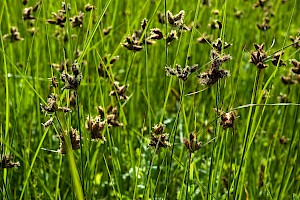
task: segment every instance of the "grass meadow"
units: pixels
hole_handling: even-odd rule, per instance
[[[88,1],[20,0],[16,1],[2,0],[0,6],[0,134],[1,151],[0,156],[0,197],[7,200],[16,199],[204,199],[252,200],[261,199],[279,200],[284,199],[300,200],[300,159],[299,155],[300,119],[300,2],[296,0],[196,0],[192,1],[168,0],[100,0]]]

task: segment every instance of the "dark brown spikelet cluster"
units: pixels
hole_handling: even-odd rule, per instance
[[[263,50],[264,46],[264,44],[258,45],[259,44],[254,44],[254,46],[256,50],[257,51],[251,51],[251,56],[250,63],[254,64],[259,69],[263,69],[267,67],[268,67],[268,65],[264,63],[267,56],[266,55],[265,51]]]
[[[258,24],[258,23],[256,24],[258,29],[262,31],[266,31],[271,28],[270,23],[270,18],[274,16],[274,12],[272,10],[272,6],[273,6],[271,2],[266,3],[268,2],[265,0],[258,0],[253,6],[253,8],[261,8],[263,12],[263,14],[262,23]]]
[[[176,30],[171,30],[171,32],[169,32],[166,39],[166,43],[169,44],[173,41],[178,39],[177,32]]]
[[[79,135],[77,130],[72,128],[71,126],[71,129],[69,133],[70,140],[72,147],[73,150],[76,150],[80,148],[80,139],[81,141],[80,135]],[[60,140],[60,147],[58,151],[61,154],[66,154],[67,152],[67,143],[65,139],[65,136],[67,136],[67,133],[63,133],[59,136]]]
[[[293,79],[292,75],[287,75],[289,76],[283,76],[282,75],[281,80],[284,85],[291,85],[296,83],[297,82]]]
[[[215,19],[213,20],[211,20],[208,25],[208,27],[210,27],[212,29],[217,29],[221,30],[222,28],[222,23],[219,21]]]
[[[107,112],[106,120],[109,128],[112,127],[118,127],[123,126],[123,124],[119,122],[118,117],[118,110],[115,106],[114,108],[108,109]],[[100,111],[99,107],[97,108],[99,113],[100,113],[99,109]]]
[[[295,60],[297,59],[292,59],[291,62],[292,63],[294,67],[291,69],[294,74],[299,75],[300,75],[300,61]]]
[[[11,42],[21,41],[25,39],[21,37],[17,27],[12,26],[10,30],[10,34],[7,34],[3,35],[3,40],[9,40]]]
[[[99,106],[97,107],[98,115],[95,117],[88,116],[86,120],[85,126],[88,132],[90,133],[92,141],[96,141],[100,140],[103,144],[106,140],[102,132],[107,124],[108,128],[115,127],[119,127],[124,125],[118,120],[118,109],[115,107],[110,107],[105,111],[104,107]],[[105,115],[106,112],[106,117]]]
[[[56,94],[50,93],[52,94],[49,94],[47,101],[47,105],[43,105],[42,102],[40,105],[41,111],[46,114],[51,114],[55,113],[58,109],[57,99],[55,95]]]
[[[220,125],[224,130],[228,128],[232,128],[234,126],[234,122],[236,118],[237,115],[236,112],[232,111],[228,112],[222,112],[221,110],[220,115],[221,115],[220,118],[221,118]]]
[[[238,19],[239,19],[243,16],[244,12],[241,10],[236,9],[238,8],[234,8],[234,16]]]
[[[95,6],[91,4],[87,4],[86,6],[85,4],[85,10],[88,12],[92,10],[95,10],[97,8]]]
[[[184,24],[184,20],[185,12],[186,11],[182,10],[177,14],[173,15],[168,9],[167,14],[167,19],[168,23],[174,28],[168,33],[167,34],[166,38],[166,43],[169,44],[173,41],[178,39],[178,34],[179,34],[184,31],[190,31],[190,30],[187,25]]]
[[[282,136],[281,136],[279,140],[280,144],[286,144],[288,140],[284,135]]]
[[[9,168],[16,168],[20,167],[20,165],[19,161],[15,162],[12,161],[12,156],[10,155],[1,155],[0,165],[0,169]]]
[[[151,40],[158,40],[163,39],[163,34],[161,30],[157,28],[152,28],[154,29],[150,29],[150,36],[148,38]]]
[[[262,164],[260,166],[259,176],[258,183],[258,187],[260,188],[264,186],[264,182],[265,172],[265,166],[266,165]]]
[[[275,66],[279,66],[279,67],[283,66],[287,66],[286,65],[282,59],[281,59],[283,54],[285,53],[282,51],[281,52],[277,52],[272,59],[272,64]]]
[[[65,106],[58,106],[57,99],[57,97],[52,93],[50,94],[49,95],[47,101],[47,105],[40,104],[40,108],[43,113],[47,115],[52,115],[56,113],[57,112],[61,112],[68,113],[72,111],[71,109]],[[52,125],[53,123],[53,117],[51,117],[44,123],[41,124],[46,128]]]
[[[232,44],[225,42],[221,42],[223,41],[219,38],[214,42],[213,41],[212,45],[215,50],[220,53],[223,49],[226,49],[230,47],[231,45],[232,47]]]
[[[185,138],[184,137],[183,142],[186,148],[187,149],[191,152],[189,153],[193,153],[198,150],[202,147],[202,143],[200,140],[198,143],[196,136],[197,135],[193,132],[191,132],[189,136],[189,139]]]
[[[231,45],[227,43],[222,43],[221,39],[216,39],[218,40],[214,43],[213,44],[214,49],[211,50],[211,59],[210,57],[211,63],[210,68],[209,70],[198,75],[199,81],[202,85],[211,85],[215,84],[218,80],[226,77],[230,75],[229,71],[225,70],[220,68],[223,63],[231,59],[231,58],[230,54],[225,55],[221,55],[220,53],[222,49],[228,48]]]
[[[144,32],[146,28],[148,21],[146,18],[144,19],[143,19],[141,23],[141,27],[139,30],[135,30],[131,36],[127,36],[125,39],[125,42],[121,44],[124,47],[129,50],[136,51],[141,51],[143,48],[143,43],[144,45],[147,41],[147,44],[152,44],[155,42],[145,39],[144,34]]]
[[[92,141],[96,141],[100,140],[102,143],[106,141],[106,140],[102,132],[106,124],[105,120],[103,120],[103,116],[102,118],[100,115],[95,117],[88,116],[85,123],[85,127],[90,134]]]
[[[71,64],[69,60],[62,60],[64,61],[60,61],[62,62],[58,64],[59,63],[53,63],[49,65],[54,68],[59,72],[61,73],[65,70],[68,70],[71,66]]]
[[[186,11],[182,10],[177,14],[173,15],[168,9],[167,14],[167,19],[170,25],[174,26],[172,27],[177,27],[182,28],[184,25],[183,19],[184,19],[185,12]]]
[[[128,36],[125,38],[125,42],[121,44],[123,45],[122,46],[129,50],[136,51],[141,51],[143,48],[142,44],[141,46],[140,43],[141,45],[140,41],[134,39],[133,37]]]
[[[61,79],[65,84],[63,88],[61,89],[63,90],[67,89],[72,90],[77,90],[80,85],[80,83],[82,79],[82,73],[81,73],[79,64],[75,61],[72,66],[71,69],[73,73],[73,75],[71,75],[64,71],[61,75]]]
[[[66,4],[65,2],[62,2],[62,6],[60,10],[58,10],[58,13],[52,12],[53,19],[47,19],[47,22],[50,24],[57,25],[61,27],[64,27],[65,26],[66,18],[66,11],[71,9],[70,4]]]
[[[149,145],[149,146],[153,147],[158,151],[163,147],[165,148],[170,146],[170,145],[169,141],[168,143],[169,135],[170,134],[164,133],[165,128],[165,124],[159,123],[161,124],[156,124],[153,128],[153,130]]]
[[[109,34],[112,29],[112,26],[110,26],[102,30],[102,32],[105,36]]]
[[[300,32],[299,30],[299,35],[294,37],[295,36],[291,36],[289,37],[293,44],[292,46],[297,49],[300,48]]]
[[[37,11],[40,6],[42,2],[40,1],[38,2],[32,7],[24,8],[22,13],[23,17],[23,20],[32,20],[36,18],[32,15],[32,14]]]
[[[211,0],[202,0],[202,5],[204,6],[208,6],[209,8],[211,4]]]
[[[191,74],[195,72],[198,68],[198,64],[196,64],[192,66],[186,66],[185,68],[181,68],[181,66],[177,64],[176,63],[176,68],[171,68],[171,66],[169,67],[167,66],[166,65],[165,70],[168,76],[170,75],[175,76],[184,81],[186,81]]]
[[[105,54],[107,55],[103,56],[98,67],[98,75],[102,77],[108,77],[108,72],[110,67],[112,67],[115,62],[119,60],[119,56],[117,55],[118,56],[113,56],[113,57],[109,54]]]
[[[165,15],[163,13],[159,12],[158,13],[157,18],[158,16],[158,22],[161,24],[165,24]]]
[[[128,99],[128,95],[127,97],[125,93],[126,92],[129,86],[130,85],[126,85],[120,86],[118,81],[115,81],[114,83],[114,87],[115,89],[110,92],[109,95],[110,96],[114,96],[119,97],[120,100],[126,100]]]
[[[74,16],[70,18],[71,24],[73,28],[76,27],[82,27],[84,17],[84,13],[81,11],[80,10],[79,14]]]
[[[269,17],[265,17],[264,16],[263,21],[261,24],[257,24],[258,29],[264,31],[265,31],[271,28],[269,24],[270,20],[270,18]]]
[[[33,11],[33,8],[31,7],[27,7],[29,8],[24,8],[22,13],[24,22],[26,20],[32,20],[36,18],[32,15]]]
[[[200,43],[211,43],[213,40],[213,35],[208,35],[205,33],[203,33],[198,39],[197,37],[197,42]]]
[[[300,84],[300,62],[295,59],[292,59],[291,62],[293,66],[291,69],[291,70],[294,75],[291,74],[286,76],[282,76],[281,79],[282,83],[286,85],[291,85],[297,83],[297,80]]]
[[[50,77],[52,78],[48,78],[50,81],[51,82],[50,87],[57,88],[58,86],[58,82],[56,77],[54,76]]]
[[[51,116],[49,120],[48,120],[44,123],[41,124],[45,127],[43,128],[46,128],[52,125],[53,123],[53,119]]]
[[[258,0],[254,5],[253,3],[253,8],[258,8],[259,7],[264,8],[265,4],[266,4],[267,0]]]

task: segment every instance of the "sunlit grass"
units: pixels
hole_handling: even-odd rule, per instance
[[[266,1],[262,7],[255,1],[177,1],[159,0],[137,1],[66,1],[65,14],[64,26],[60,27],[58,14],[62,8],[61,1],[43,1],[31,14],[35,19],[31,22],[22,16],[24,8],[37,5],[37,1],[30,1],[24,6],[21,1],[4,1],[0,6],[0,36],[1,40],[0,79],[2,103],[0,107],[1,157],[11,155],[12,163],[20,162],[19,168],[7,168],[7,163],[2,162],[0,196],[4,199],[225,199],[300,199],[299,142],[299,76],[293,73],[291,59],[299,60],[299,4],[296,0],[286,1]],[[257,50],[254,44],[265,44],[263,52],[267,58],[263,62],[269,66],[259,70],[260,64],[249,62]],[[153,44],[141,42],[151,35],[152,28],[158,28],[164,37]],[[175,17],[182,9],[185,13],[182,21],[174,19],[175,23],[162,16],[171,12]],[[273,65],[271,60],[278,51],[285,51],[278,59],[284,60],[285,66]],[[82,24],[74,28],[74,15],[78,16],[80,11],[84,12]],[[91,122],[101,124],[101,133],[92,129]],[[51,108],[48,97],[52,92],[57,98]],[[222,48],[212,47],[218,37],[222,41]],[[79,76],[71,66],[76,60],[79,65]],[[17,27],[18,37],[11,37],[11,27]],[[48,127],[42,126],[48,119],[52,116],[53,124]],[[67,83],[61,80],[68,75],[75,81]],[[69,134],[76,128],[78,136],[70,139]],[[145,17],[149,20],[142,31],[141,22]],[[223,124],[231,122],[227,117],[232,115],[234,119],[233,126]],[[85,7],[89,2],[94,8],[88,12]],[[196,71],[183,71],[199,64]],[[218,59],[222,60],[221,66],[213,67]],[[177,39],[170,38],[172,31],[177,33]],[[159,23],[159,12],[166,22]],[[207,76],[219,72],[218,78]],[[70,108],[71,112],[62,112],[63,108]],[[225,42],[232,45],[224,49]],[[190,30],[182,31],[183,25]],[[163,123],[166,127],[158,130]]]

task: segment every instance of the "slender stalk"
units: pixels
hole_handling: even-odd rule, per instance
[[[80,112],[79,101],[79,96],[77,90],[76,92],[76,102],[77,110],[78,126],[78,130],[80,137],[80,148],[81,164],[81,176],[82,186],[83,194],[85,194],[85,182],[84,178],[85,180],[84,171],[84,163],[85,163],[83,151],[82,144],[82,138],[81,125],[80,121],[81,122]]]
[[[189,159],[187,172],[186,185],[186,200],[190,199],[188,193],[189,186],[190,174],[190,170],[192,158],[192,153],[190,150],[189,155]]]

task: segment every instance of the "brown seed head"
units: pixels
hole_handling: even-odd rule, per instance
[[[145,18],[141,21],[141,29],[144,30],[145,30],[148,22],[148,20],[149,19]]]
[[[286,144],[287,143],[287,139],[284,135],[282,136],[281,136],[279,140],[280,142],[280,144]]]
[[[236,117],[236,113],[233,111],[232,111],[225,113],[221,114],[221,119],[220,124],[224,130],[226,129],[234,126],[234,122]]]
[[[96,9],[94,5],[88,4],[85,6],[85,10],[88,12],[92,10]]]
[[[296,83],[296,81],[292,79],[292,76],[282,76],[281,78],[282,82],[286,85],[291,85]]]
[[[0,155],[0,169],[9,168],[18,168],[20,165],[19,161],[15,162],[12,161],[12,156],[10,155]]]

